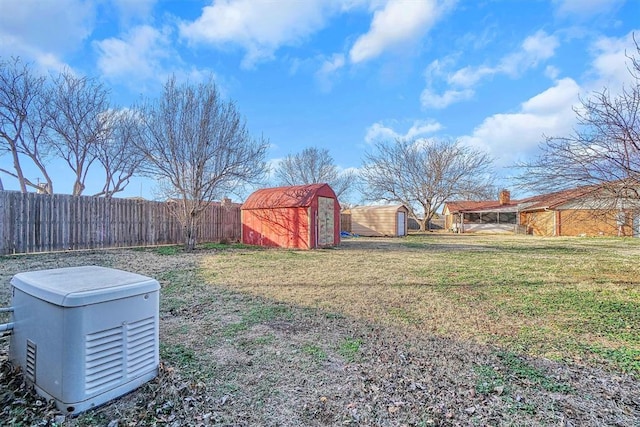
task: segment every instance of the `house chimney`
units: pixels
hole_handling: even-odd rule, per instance
[[[505,205],[510,203],[510,191],[505,189],[504,189],[499,192],[499,204],[501,205]]]

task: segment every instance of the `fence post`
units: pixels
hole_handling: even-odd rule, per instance
[[[3,191],[0,187],[0,254],[7,254],[8,252],[7,244],[5,236],[6,221],[8,217],[7,213],[5,210],[5,205],[7,193]],[[0,182],[0,186],[1,188],[1,180]]]

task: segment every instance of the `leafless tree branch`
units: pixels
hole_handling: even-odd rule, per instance
[[[45,165],[49,155],[45,140],[48,118],[44,113],[46,86],[46,78],[32,74],[28,64],[24,64],[18,57],[8,61],[0,61],[0,150],[9,153],[12,159],[14,172],[2,171],[17,179],[21,192],[26,193],[29,186],[51,194],[53,190],[53,184]],[[39,185],[24,177],[22,161],[25,158],[30,160],[39,170],[42,174],[44,183]]]
[[[280,185],[285,185],[289,186],[319,183],[328,183],[334,191],[339,200],[346,197],[356,178],[355,174],[350,171],[340,171],[336,165],[328,150],[313,147],[303,149],[300,153],[290,154],[283,159],[278,166],[275,172],[276,179]]]
[[[362,191],[369,200],[403,203],[409,210],[409,215],[420,223],[420,229],[424,231],[437,210],[441,208],[445,201],[455,198],[473,199],[487,197],[495,192],[492,169],[492,160],[488,154],[475,150],[463,145],[458,141],[446,140],[398,140],[393,142],[379,142],[374,145],[374,151],[365,155],[361,176],[364,184]]]
[[[262,138],[252,139],[235,103],[222,101],[213,80],[198,85],[178,84],[174,76],[165,83],[163,95],[158,100],[147,102],[142,108],[143,128],[136,146],[144,156],[143,170],[158,181],[160,190],[166,198],[174,201],[175,211],[185,230],[185,247],[193,249],[196,242],[196,232],[201,212],[217,197],[236,190],[239,186],[260,181],[264,176],[267,168],[265,160],[268,142]]]
[[[86,77],[77,77],[67,70],[62,73],[54,79],[47,110],[51,130],[49,142],[59,156],[65,160],[75,175],[72,195],[80,195],[84,192],[86,178],[91,165],[97,159],[96,146],[105,142],[110,132],[108,114],[109,109],[108,92],[97,80]]]
[[[94,149],[97,159],[104,168],[105,176],[105,182],[102,190],[96,196],[111,197],[125,188],[133,175],[137,173],[144,159],[144,155],[137,149],[137,144],[141,137],[141,124],[140,115],[137,111],[129,109],[119,110],[113,110],[105,113],[108,123],[109,135],[100,143],[95,145]]]

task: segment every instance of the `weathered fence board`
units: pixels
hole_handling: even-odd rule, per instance
[[[22,253],[131,246],[147,246],[165,244],[178,244],[183,242],[183,231],[167,203],[144,200],[62,195],[48,195],[10,191],[0,191],[0,254]],[[202,214],[198,235],[198,242],[216,242],[221,240],[236,241],[241,238],[240,205],[232,203],[212,203]]]

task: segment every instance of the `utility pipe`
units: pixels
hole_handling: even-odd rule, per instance
[[[0,324],[0,333],[13,330],[14,326],[14,322],[10,322],[8,323]],[[0,313],[11,312],[15,311],[13,307],[4,307],[0,308]]]
[[[9,322],[11,323],[0,324],[0,332],[10,331],[13,330],[14,326],[14,324],[13,322]]]

